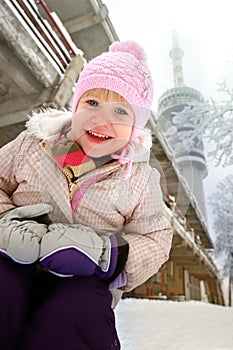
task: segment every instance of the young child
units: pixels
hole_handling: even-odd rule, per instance
[[[159,182],[159,173],[149,165],[151,135],[144,128],[150,114],[153,92],[151,77],[143,49],[133,41],[112,43],[108,51],[91,60],[84,68],[78,80],[73,100],[72,113],[50,110],[32,116],[26,124],[26,130],[0,150],[0,281],[0,348],[6,350],[46,350],[51,348],[73,350],[95,350],[120,349],[114,318],[113,310],[124,291],[130,291],[156,273],[162,264],[168,259],[172,238],[172,230],[164,215],[164,204]]]

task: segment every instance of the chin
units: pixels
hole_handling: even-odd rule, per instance
[[[86,153],[89,157],[94,158],[99,158],[109,155],[109,153],[105,152],[99,152],[91,151],[87,153]]]

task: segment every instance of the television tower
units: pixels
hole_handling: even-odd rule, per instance
[[[187,106],[195,105],[198,101],[203,103],[204,99],[200,92],[193,88],[184,85],[184,81],[182,65],[183,50],[179,46],[179,42],[177,32],[173,30],[172,44],[172,48],[170,52],[170,58],[172,59],[173,67],[174,87],[164,92],[159,99],[158,106],[158,113],[159,115],[158,122],[165,135],[174,155],[176,163],[179,168],[181,173],[186,180],[196,200],[204,218],[207,219],[203,184],[203,180],[207,175],[206,160],[205,160],[203,143],[201,134],[190,143],[188,142],[190,133],[194,130],[195,125],[189,121],[184,123],[182,119],[174,115],[174,112],[180,112]]]

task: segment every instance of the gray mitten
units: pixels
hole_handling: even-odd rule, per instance
[[[95,274],[102,279],[110,282],[116,278],[123,269],[127,259],[129,247],[127,242],[119,235],[113,233],[108,235],[104,234],[98,235],[91,227],[87,227],[80,224],[64,225],[66,224],[51,224],[48,228],[48,233],[43,237],[41,243],[40,260],[40,264],[52,272],[61,276],[70,276],[74,275],[83,276],[89,276]]]
[[[5,256],[19,263],[25,264],[29,264],[34,262],[38,259],[40,250],[40,242],[42,238],[47,232],[47,225],[42,223],[38,223],[40,217],[48,214],[52,211],[52,207],[50,205],[43,203],[31,205],[16,208],[6,213],[0,220],[0,254]]]

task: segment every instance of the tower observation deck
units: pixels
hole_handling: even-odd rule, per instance
[[[204,195],[203,180],[207,175],[206,163],[202,138],[202,135],[197,135],[191,144],[187,142],[190,133],[195,127],[195,125],[189,121],[184,123],[181,118],[176,118],[174,114],[180,112],[188,105],[204,102],[204,98],[199,91],[191,87],[185,86],[184,81],[182,65],[183,50],[179,47],[178,36],[174,30],[173,35],[173,46],[170,52],[170,58],[172,59],[173,67],[174,87],[164,92],[159,99],[158,104],[158,113],[159,115],[158,122],[173,152],[177,166],[178,166],[183,176],[186,180],[198,203],[198,205],[204,217],[206,218],[205,196]]]

